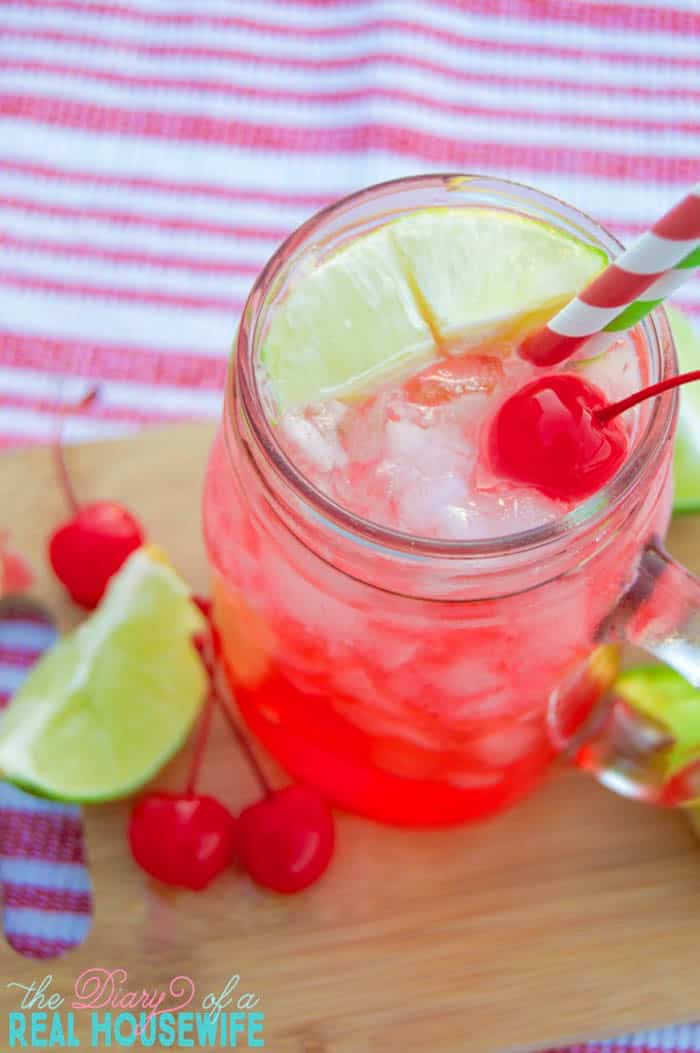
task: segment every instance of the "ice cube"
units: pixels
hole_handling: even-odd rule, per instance
[[[378,621],[368,623],[368,642],[365,648],[365,652],[378,667],[386,671],[394,671],[415,661],[420,645],[420,641],[406,636],[402,632],[400,636],[396,631],[387,632],[387,626]]]
[[[408,401],[425,406],[442,406],[473,393],[483,393],[490,394],[502,382],[504,375],[503,363],[499,357],[470,352],[453,355],[427,367],[406,382],[403,389]]]
[[[301,649],[312,640],[327,650],[332,640],[343,639],[348,643],[353,639],[358,645],[363,636],[366,618],[364,613],[338,592],[339,576],[329,569],[326,575],[317,559],[304,551],[291,548],[284,550],[269,544],[260,552],[260,568],[264,576],[261,588],[261,601],[266,603],[269,617],[274,620],[281,641],[289,641],[289,647]]]
[[[519,488],[508,491],[503,485],[493,491],[475,493],[468,504],[471,521],[475,523],[478,537],[487,539],[508,536],[523,532],[554,520],[561,511],[558,503],[538,493]]]
[[[397,502],[399,523],[403,529],[411,532],[436,536],[440,534],[440,526],[443,522],[446,508],[462,507],[468,500],[468,491],[463,479],[449,473],[431,478],[415,473],[412,478],[397,471],[394,476],[399,492]]]
[[[464,631],[463,648],[452,661],[447,661],[429,669],[430,679],[439,693],[448,696],[446,704],[452,717],[459,722],[480,719],[487,715],[493,716],[516,709],[520,704],[521,695],[504,685],[503,659],[493,659],[489,662],[488,653],[491,648],[495,654],[502,654],[503,647],[509,645],[506,637],[498,639],[492,634],[484,635],[476,627],[472,636],[466,627]],[[470,653],[463,653],[468,645]]]
[[[333,403],[326,406],[307,409],[301,412],[290,412],[283,417],[282,428],[287,444],[291,445],[293,458],[300,467],[308,467],[326,473],[337,467],[343,466],[347,461],[347,456],[339,440],[337,429],[340,418],[333,412]]]
[[[467,499],[461,503],[447,503],[436,518],[435,522],[437,535],[454,540],[472,540],[478,538],[480,533],[479,518],[472,502]]]
[[[535,749],[542,734],[542,730],[533,723],[525,724],[514,723],[509,726],[500,725],[498,729],[481,736],[472,742],[472,751],[484,764],[494,768],[506,767],[523,758],[526,754]]]
[[[439,777],[441,770],[441,754],[431,746],[427,748],[408,742],[402,737],[385,737],[376,739],[372,751],[372,761],[379,768],[401,778],[425,780]]]
[[[381,456],[384,443],[389,395],[382,393],[358,405],[351,406],[338,425],[339,438],[350,462],[354,464],[364,464],[377,461]]]
[[[384,454],[386,458],[402,463],[415,464],[421,467],[435,439],[434,434],[406,419],[386,420],[385,430]]]

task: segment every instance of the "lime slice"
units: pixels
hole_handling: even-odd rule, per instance
[[[674,512],[700,511],[700,385],[688,384],[680,390],[680,409],[674,456]],[[680,371],[700,369],[700,335],[686,315],[673,306],[667,305],[666,309],[674,337],[679,360]]]
[[[138,549],[113,579],[100,607],[76,630],[59,641],[35,666],[0,719],[0,771],[5,778],[42,794],[70,801],[105,801],[125,796],[145,783],[178,749],[188,733],[207,688],[207,676],[191,637],[205,628],[204,618],[189,597],[189,590],[173,570],[149,549]]]
[[[390,229],[433,328],[442,343],[474,344],[496,337],[519,338],[551,317],[603,268],[608,261],[604,252],[541,222],[501,209],[430,209],[416,213],[392,225]]]
[[[273,317],[262,350],[262,359],[272,381],[281,408],[306,404],[332,394],[340,394],[365,385],[378,373],[389,373],[411,359],[430,359],[434,345],[430,327],[421,314],[402,271],[401,262],[387,227],[383,227],[357,241],[325,262],[296,285]]]
[[[431,208],[408,215],[372,231],[336,253],[300,278],[277,307],[264,338],[261,356],[281,408],[301,406],[328,396],[347,397],[378,378],[385,379],[409,363],[417,367],[436,353],[437,346],[459,343],[462,348],[495,337],[517,338],[552,315],[607,263],[603,252],[538,221],[501,210]]]
[[[623,671],[614,684],[613,692],[642,714],[662,724],[675,740],[667,759],[667,775],[672,774],[700,755],[700,690],[692,686],[681,674],[664,665],[650,665],[631,668]]]

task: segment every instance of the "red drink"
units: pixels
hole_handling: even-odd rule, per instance
[[[665,531],[670,513],[670,441],[675,401],[643,405],[627,425],[630,449],[626,464],[607,487],[579,506],[570,506],[490,477],[481,436],[499,401],[533,375],[533,367],[516,360],[503,333],[479,356],[452,343],[447,356],[375,382],[351,398],[321,397],[315,404],[275,410],[268,400],[258,358],[272,317],[298,275],[308,275],[310,245],[315,266],[326,247],[351,243],[370,226],[425,205],[516,210],[613,252],[615,242],[586,218],[532,190],[492,181],[424,178],[376,188],[334,207],[291,238],[259,279],[243,315],[221,430],[212,454],[205,495],[205,533],[214,575],[214,602],[229,681],[246,722],[288,771],[344,807],[381,820],[411,825],[449,823],[488,815],[521,797],[537,783],[585,717],[607,678],[601,658],[589,673],[590,656],[604,639],[603,625],[634,582],[646,542]],[[663,317],[646,321],[633,335],[598,360],[581,367],[613,399],[674,369],[673,351]]]

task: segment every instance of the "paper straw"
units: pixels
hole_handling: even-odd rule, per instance
[[[613,332],[629,329],[689,279],[694,269],[700,266],[700,182],[690,192],[586,287],[581,294],[570,302],[541,330],[526,339],[519,348],[521,356],[540,366],[550,366],[565,360],[589,337],[603,331]]]

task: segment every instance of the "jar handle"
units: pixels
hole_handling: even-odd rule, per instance
[[[698,760],[670,778],[665,761],[674,740],[662,724],[643,714],[613,693],[604,698],[572,746],[571,753],[579,767],[590,772],[603,784],[628,797],[669,806],[683,804],[700,797],[700,740],[698,744]],[[599,629],[600,642],[628,642],[645,650],[677,671],[694,686],[700,688],[700,580],[673,559],[658,539],[652,539],[643,552],[634,583]]]

